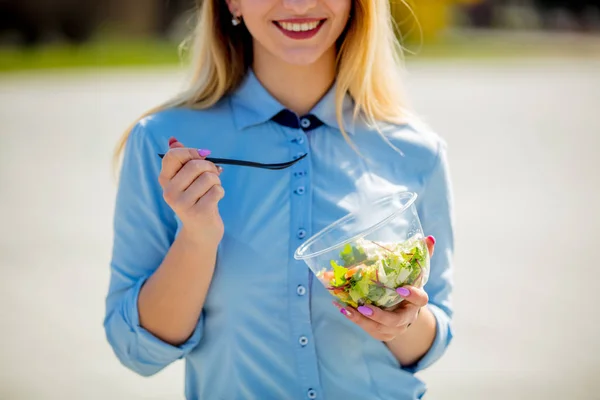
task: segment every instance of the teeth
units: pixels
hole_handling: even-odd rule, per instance
[[[298,32],[305,31],[309,31],[317,28],[319,24],[319,21],[314,21],[316,22],[304,23],[300,24],[296,23],[284,22],[278,22],[279,25],[284,29],[290,31]]]

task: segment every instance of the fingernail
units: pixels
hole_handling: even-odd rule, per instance
[[[169,143],[168,141],[169,146],[170,146],[178,141],[176,138],[172,137],[170,138],[169,139]]]
[[[428,236],[427,239],[432,243],[430,244],[435,245],[436,241],[434,237],[435,236]]]
[[[408,297],[410,295],[410,291],[407,289],[403,287],[400,287],[396,289],[396,291],[400,296],[404,297]]]
[[[370,308],[366,306],[359,306],[357,309],[360,313],[366,316],[372,316],[373,314],[373,310]]]
[[[209,150],[202,149],[198,149],[198,154],[202,157],[206,157],[211,154],[211,151]]]
[[[350,317],[351,315],[351,313],[347,310],[344,308],[342,308],[341,307],[340,312],[347,317]]]
[[[222,173],[223,169],[221,166],[217,166],[217,170],[219,175]]]

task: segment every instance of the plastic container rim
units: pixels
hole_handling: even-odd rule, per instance
[[[294,258],[297,260],[304,260],[316,257],[341,247],[358,239],[358,238],[366,236],[375,231],[397,216],[403,213],[414,204],[418,196],[415,192],[403,191],[388,195],[369,204],[368,206],[375,206],[396,197],[403,198],[408,198],[407,202],[404,206],[393,212],[388,216],[375,224],[371,227],[341,242],[335,244],[325,249],[315,252],[307,254],[301,254],[309,247],[320,238],[337,227],[356,217],[359,212],[351,212],[332,223],[314,235],[310,238],[295,251]]]

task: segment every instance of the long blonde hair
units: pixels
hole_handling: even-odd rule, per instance
[[[391,16],[389,0],[353,0],[352,13],[345,31],[338,41],[336,92],[336,113],[339,126],[344,136],[348,139],[342,120],[342,106],[344,97],[349,93],[354,102],[354,117],[362,116],[368,123],[374,124],[378,121],[402,123],[406,112],[400,76],[402,64],[402,49],[395,35],[395,26]],[[140,119],[165,109],[181,107],[201,109],[209,108],[240,85],[252,63],[252,37],[243,24],[235,27],[231,23],[231,15],[224,0],[198,0],[197,24],[191,38],[188,42],[193,71],[189,88],[165,103],[146,112]],[[115,153],[115,164],[117,164],[134,123],[119,140]]]

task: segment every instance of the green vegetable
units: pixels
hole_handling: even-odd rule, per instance
[[[366,260],[367,260],[367,256],[364,250],[360,247],[355,247],[347,244],[344,248],[340,254],[340,256],[346,267],[358,264]]]
[[[332,283],[333,286],[340,286],[344,284],[346,282],[345,275],[348,270],[347,268],[340,266],[333,260],[331,260],[331,265],[334,271],[334,280]]]
[[[339,264],[337,260],[330,260],[331,269],[321,271],[317,276],[324,282],[331,294],[343,302],[354,307],[367,304],[373,304],[380,307],[391,307],[403,300],[395,291],[396,288],[407,285],[414,285],[423,286],[426,282],[429,272],[429,253],[421,236],[415,236],[404,242],[398,243],[382,243],[361,239],[352,244],[347,244],[340,253],[339,259],[343,266]]]

